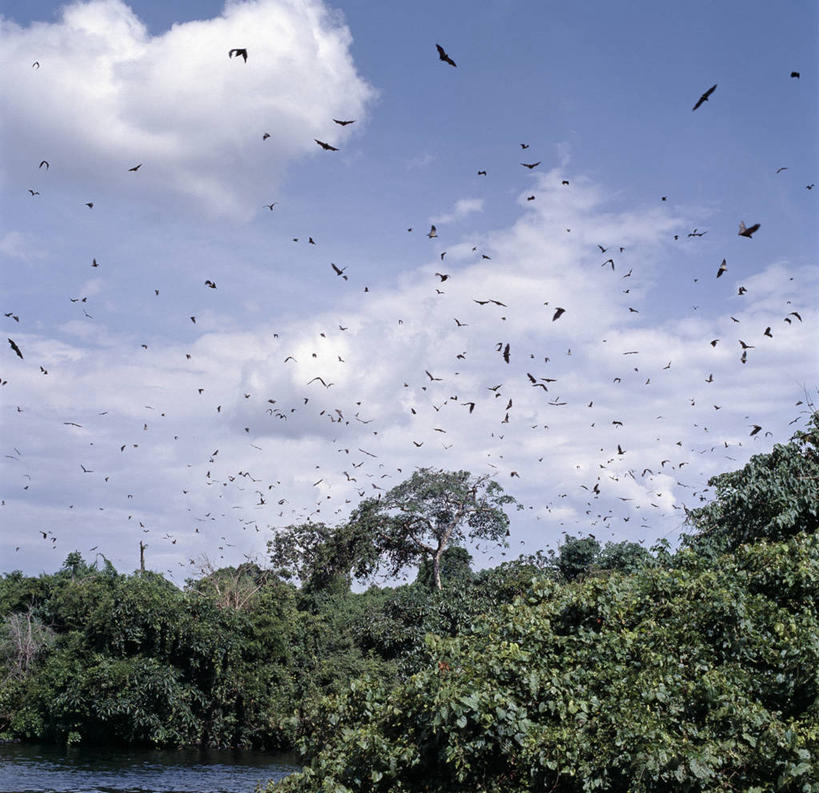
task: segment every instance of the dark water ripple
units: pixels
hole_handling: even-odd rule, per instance
[[[72,748],[0,744],[0,793],[251,793],[272,779],[280,779],[297,769],[294,757],[245,751],[191,750],[123,750]]]

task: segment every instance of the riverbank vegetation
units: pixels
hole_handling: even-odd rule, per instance
[[[13,572],[0,578],[0,738],[61,742],[297,748],[305,759],[303,771],[268,789],[284,793],[371,791],[504,791],[816,791],[819,732],[819,414],[814,414],[806,430],[735,471],[712,479],[715,499],[689,514],[691,532],[676,550],[661,542],[650,551],[635,543],[601,544],[593,537],[567,537],[558,551],[520,558],[488,570],[473,572],[464,543],[475,536],[502,542],[512,501],[495,484],[460,471],[453,480],[425,468],[381,501],[364,501],[342,527],[313,524],[289,527],[271,547],[271,569],[251,564],[211,571],[180,589],[155,573],[120,574],[109,563],[90,564],[74,552],[55,574],[29,577]],[[380,569],[398,571],[411,563],[421,565],[414,583],[352,592],[351,581]]]

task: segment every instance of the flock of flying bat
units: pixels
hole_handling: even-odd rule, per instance
[[[632,514],[617,516],[612,509],[594,514],[593,500],[599,497],[605,485],[627,477],[649,483],[657,476],[667,472],[666,465],[678,475],[682,468],[690,462],[685,460],[674,463],[671,459],[663,459],[653,468],[646,467],[639,473],[630,469],[623,472],[618,468],[619,476],[608,466],[615,460],[624,456],[628,450],[623,448],[622,443],[616,443],[616,449],[609,452],[601,448],[605,461],[599,465],[600,471],[592,483],[579,485],[591,494],[587,503],[585,529],[601,525],[611,528],[613,520],[619,517],[625,522],[630,521]],[[377,495],[389,488],[389,483],[384,482],[404,473],[400,467],[392,473],[387,473],[385,463],[377,462],[378,470],[370,470],[379,455],[360,447],[353,449],[338,441],[334,441],[338,453],[345,455],[349,461],[348,470],[341,471],[346,483],[352,484],[357,488],[358,496]],[[230,485],[242,491],[249,487],[258,499],[253,506],[258,510],[271,507],[273,502],[279,507],[278,518],[284,518],[288,503],[286,498],[279,498],[275,490],[281,484],[279,480],[267,481],[262,477],[254,477],[249,471],[241,470],[229,473],[222,477],[213,476],[210,469],[205,474],[206,486],[222,485],[223,491],[219,497],[224,498]],[[364,410],[360,401],[349,407],[323,408],[317,416],[339,426],[339,431],[344,427],[372,424],[375,419],[361,417]],[[444,378],[435,376],[431,371],[424,370],[430,384],[419,388],[429,399],[429,405],[438,415],[447,405],[465,407],[468,415],[472,415],[480,403],[477,397],[467,400],[451,393],[436,404],[432,390],[434,383],[444,382]],[[300,411],[306,410],[311,400],[311,396],[304,396],[302,404],[282,406],[273,398],[268,398],[264,404],[264,416],[286,422]],[[505,407],[501,412],[500,425],[509,425],[514,407],[514,399],[505,392],[502,383],[486,388],[492,395],[492,400],[501,399]],[[544,394],[551,394],[549,389],[552,384],[559,381],[557,377],[537,376],[526,370],[525,381],[531,389],[541,389]],[[291,519],[320,519],[325,500],[332,500],[332,494],[318,498],[312,511],[306,515],[294,508],[290,510]],[[509,366],[512,356],[511,343],[502,341],[497,343],[496,349],[505,365]],[[747,226],[740,220],[738,235],[750,239],[762,227],[759,222]],[[242,530],[254,529],[259,533],[261,517],[239,517]],[[507,304],[495,298],[473,298],[473,302],[480,306],[508,308]],[[314,384],[320,385],[326,390],[331,389],[335,383],[319,375],[305,383],[305,388]],[[717,88],[716,83],[703,93],[691,109],[696,110],[711,98]],[[241,58],[246,64],[249,56],[247,48],[232,48],[227,55],[230,59]],[[741,364],[747,363],[748,350],[753,350],[756,346],[739,339]],[[436,44],[439,60],[455,68],[456,63],[441,46]],[[550,307],[551,322],[557,322],[568,310],[561,306]],[[348,282],[347,267],[342,268],[331,262],[330,266],[334,275]],[[8,341],[11,351],[20,359],[24,359],[24,352],[15,340],[9,336]],[[547,398],[546,405],[552,407],[562,407],[568,403],[559,396]],[[326,151],[337,152],[339,148],[323,140],[314,139],[316,144]],[[52,530],[38,532],[55,547],[57,542],[57,536]],[[798,311],[790,311],[783,321],[790,324],[795,320],[802,322],[802,317]],[[217,546],[224,559],[225,547],[233,547],[225,534],[220,537],[223,542]],[[716,272],[716,278],[720,278],[728,269],[726,259],[723,259]],[[197,518],[197,522],[216,521],[218,517],[211,512]],[[24,457],[23,452],[14,447],[14,454],[6,454],[7,458],[18,461]],[[452,277],[449,273],[435,272],[441,286]],[[521,166],[531,171],[541,164],[540,160],[532,162],[520,162]],[[426,236],[431,239],[438,239],[438,228],[432,224]],[[80,462],[80,468],[83,475],[95,475],[95,470]],[[695,228],[688,234],[688,238],[699,238],[708,233]],[[758,424],[751,424],[750,438],[762,432],[763,427]],[[615,258],[611,256],[600,265],[615,270]],[[215,466],[220,449],[216,449],[208,457],[208,463]],[[124,453],[128,448],[138,449],[139,443],[120,444],[120,453]],[[20,324],[20,317],[16,312],[5,312],[5,317]],[[353,124],[355,120],[331,119],[336,124],[343,127]],[[313,483],[314,488],[324,484],[329,485],[326,474]],[[206,279],[203,286],[214,290],[218,288],[214,280]],[[64,425],[81,429],[85,426],[74,421],[63,421]],[[43,159],[37,168],[49,171],[51,163]],[[491,438],[501,442],[505,436],[500,432],[491,432]],[[458,328],[469,328],[469,323],[453,318]],[[491,260],[490,256],[477,250],[477,246],[472,250],[484,260]],[[151,528],[141,521],[136,520],[144,533],[150,533]],[[445,436],[448,430],[443,427],[435,426],[432,430]],[[178,539],[167,533],[161,538],[175,544]],[[144,163],[128,167],[128,172],[137,173]],[[761,334],[769,338],[774,337],[770,325]],[[263,205],[272,212],[278,205],[278,201]],[[610,424],[615,427],[623,427],[623,422],[614,418]],[[531,428],[548,430],[548,424],[534,424]],[[87,298],[71,298],[72,302],[86,304]],[[424,445],[424,441],[412,440],[413,447],[419,448]],[[297,360],[290,354],[283,361],[284,365]],[[23,489],[29,490],[32,475],[26,474],[27,483]],[[28,189],[32,198],[41,195],[38,190]],[[332,515],[338,516],[346,507],[338,506]],[[408,408],[413,417],[419,413],[414,405]],[[510,470],[509,477],[514,478],[521,476],[516,470]],[[601,254],[606,254],[610,248],[598,245]],[[715,348],[721,339],[711,339],[709,344]],[[705,499],[704,492],[694,491],[693,495]],[[256,396],[246,392],[243,399],[250,400]],[[206,393],[206,387],[196,389],[200,396]],[[521,150],[529,149],[529,143],[520,143]],[[738,290],[740,296],[748,291],[741,285]],[[623,355],[639,354],[637,350],[628,350]],[[632,268],[620,278],[631,278]],[[466,356],[466,351],[455,356],[462,361]],[[47,376],[48,370],[40,364],[40,372]],[[0,377],[0,386],[5,386],[9,381]],[[222,404],[215,406],[216,413],[222,413]],[[440,261],[444,260],[447,251],[440,251]],[[791,78],[800,78],[799,72],[791,72]],[[262,136],[263,142],[271,137],[266,131]],[[339,323],[339,333],[349,329]],[[704,381],[710,383],[714,381],[712,373]],[[562,186],[570,187],[569,180],[562,180]],[[478,176],[486,176],[486,170],[478,170]],[[86,206],[92,210],[95,203],[87,201]],[[93,258],[91,267],[99,267],[97,260]],[[569,493],[559,493],[557,498],[566,498]],[[638,309],[629,306],[629,312],[639,313]],[[633,500],[619,496],[619,501],[626,502]],[[143,432],[148,430],[148,422],[143,422]],[[691,487],[677,480],[676,484],[682,487]],[[526,357],[534,361],[535,355],[530,352]],[[40,63],[35,61],[31,67],[39,69]],[[309,244],[316,245],[314,238],[308,237]],[[251,443],[252,448],[263,451],[258,445]],[[196,315],[190,315],[191,322],[196,323]],[[128,493],[126,499],[133,500],[134,494]],[[442,443],[444,449],[451,448],[451,444]],[[489,466],[499,470],[499,466],[488,462]],[[445,294],[441,289],[435,288],[438,295]],[[250,434],[252,428],[244,427],[245,432]],[[338,354],[338,362],[344,363],[344,359]],[[652,380],[649,376],[644,385],[649,385]],[[657,503],[651,502],[651,507],[660,508]],[[811,191],[815,185],[811,184],[805,187]],[[537,196],[531,195],[526,199],[532,201]],[[145,406],[145,410],[154,410],[153,406]],[[349,497],[344,500],[345,505],[352,501]],[[645,517],[642,524],[644,528],[648,526]],[[663,369],[668,369],[672,366],[670,361]],[[620,382],[623,378],[615,377],[614,382]],[[89,313],[84,311],[86,317],[94,319]],[[718,405],[713,405],[715,411],[722,408]],[[788,169],[778,168],[777,174]],[[592,408],[594,401],[590,401],[587,407]],[[326,333],[320,333],[321,338],[327,338]],[[109,476],[104,476],[104,482],[109,482]],[[184,489],[183,494],[188,495],[190,490]],[[624,248],[619,246],[619,252],[623,254]],[[410,388],[409,383],[405,382],[403,387]],[[159,289],[154,289],[155,295],[159,295]],[[18,412],[22,413],[24,408],[18,407]],[[106,415],[107,411],[102,411],[98,415]],[[662,196],[661,200],[666,201],[668,196]],[[724,447],[728,448],[729,443],[723,442]],[[236,493],[237,500],[244,500]],[[550,503],[546,511],[552,511]],[[317,353],[312,353],[313,358],[318,357]],[[676,446],[682,446],[682,442],[678,441]],[[573,354],[570,348],[566,355]],[[376,429],[372,436],[379,435]],[[141,541],[142,548],[148,547]],[[504,455],[498,455],[499,462]],[[194,533],[200,533],[197,526]],[[189,352],[185,358],[191,359]],[[194,560],[189,560],[189,564],[194,564]],[[703,448],[700,453],[709,451]],[[663,495],[658,491],[657,498]],[[128,515],[129,521],[134,515]],[[733,322],[740,322],[732,317]],[[369,291],[365,285],[364,292]],[[96,550],[96,546],[88,550]],[[267,434],[269,430],[260,433]]]

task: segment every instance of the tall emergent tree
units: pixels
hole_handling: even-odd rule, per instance
[[[383,566],[389,574],[396,575],[407,566],[427,561],[432,564],[434,582],[437,589],[442,589],[440,565],[442,555],[449,546],[461,545],[467,540],[485,540],[503,543],[508,531],[509,519],[503,507],[516,503],[515,499],[504,492],[502,486],[487,475],[475,476],[467,471],[448,471],[420,468],[407,480],[389,491],[383,498],[369,498],[360,503],[351,516],[348,524],[356,535],[370,537],[377,552],[376,566]]]
[[[295,574],[311,588],[323,588],[340,576],[364,579],[383,568],[389,575],[398,575],[405,567],[425,562],[431,564],[435,587],[442,590],[441,559],[446,548],[462,545],[467,539],[504,542],[510,521],[503,508],[517,502],[487,475],[475,476],[466,471],[452,472],[422,468],[383,496],[362,501],[345,524],[333,528],[321,522],[284,527],[268,544],[272,562],[280,571]]]

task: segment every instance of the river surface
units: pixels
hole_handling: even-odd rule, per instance
[[[0,793],[133,793],[254,793],[258,785],[265,785],[270,779],[280,779],[297,770],[294,757],[245,751],[191,750],[157,750],[66,748],[38,745],[0,744]]]

